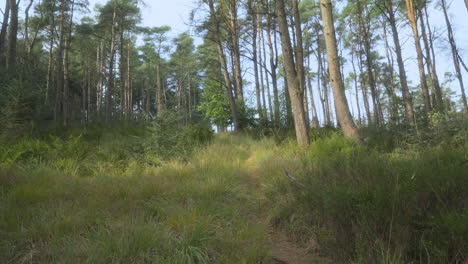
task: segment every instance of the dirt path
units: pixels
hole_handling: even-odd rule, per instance
[[[272,256],[272,264],[309,264],[333,263],[325,258],[320,256],[314,252],[314,248],[306,248],[300,247],[294,242],[289,239],[286,234],[278,230],[271,228],[270,237],[270,248]]]
[[[324,264],[333,263],[331,260],[319,255],[317,252],[318,245],[312,241],[308,247],[302,247],[295,242],[291,240],[285,232],[274,227],[270,224],[266,216],[261,216],[256,220],[268,227],[269,248],[272,255],[271,264]],[[260,181],[259,177],[261,169],[248,159],[246,162],[246,169],[248,177],[251,178],[256,187],[263,193],[263,186]]]

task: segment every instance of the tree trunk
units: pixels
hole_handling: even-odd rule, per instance
[[[460,67],[460,62],[458,56],[458,51],[455,40],[451,23],[449,19],[448,14],[446,2],[446,0],[441,0],[441,4],[443,11],[446,23],[447,28],[448,38],[451,48],[453,60],[456,72],[456,75],[459,81],[462,97],[463,104],[465,111],[468,111],[468,107],[463,80],[463,79]]]
[[[69,97],[70,83],[69,60],[69,52],[71,47],[72,27],[73,23],[74,7],[74,0],[72,0],[70,4],[71,4],[71,11],[69,25],[69,30],[68,35],[65,36],[64,51],[64,59],[63,63],[64,73],[64,80],[62,104],[63,106],[63,125],[66,126],[68,125],[69,114]]]
[[[124,33],[122,29],[120,33],[119,50],[119,65],[120,87],[120,110],[121,120],[125,120],[126,99],[125,101],[126,94],[125,96],[126,89],[125,84],[126,86],[126,68],[125,61],[126,63],[125,54],[125,49],[124,44],[125,46]]]
[[[386,0],[386,5],[389,21],[391,27],[394,45],[395,47],[395,52],[397,56],[397,62],[399,70],[399,75],[402,91],[405,109],[406,117],[407,122],[411,125],[415,125],[415,116],[413,106],[412,97],[409,91],[407,80],[406,72],[403,58],[402,53],[398,30],[396,24],[395,13],[394,13],[392,0]]]
[[[266,30],[267,41],[269,49],[271,74],[272,79],[273,91],[274,118],[274,122],[276,127],[280,127],[280,111],[279,98],[278,87],[277,74],[278,58],[276,55],[274,45],[276,45],[276,38],[274,35],[274,44],[272,38],[272,30],[275,36],[275,29],[270,12],[270,8],[267,0],[265,0],[264,3],[268,11],[266,17],[267,21]]]
[[[53,83],[54,83],[53,78],[53,72],[54,70],[53,65],[54,59],[53,52],[55,37],[54,31],[55,25],[55,23],[53,15],[49,14],[49,46],[48,65],[48,69],[46,82],[45,101],[44,100],[45,105],[48,105],[49,103],[50,92],[52,91]]]
[[[327,53],[330,75],[338,118],[340,126],[343,130],[345,136],[356,140],[362,143],[362,139],[354,122],[348,107],[347,100],[345,96],[343,80],[341,78],[340,65],[337,50],[335,31],[334,25],[332,4],[330,0],[320,0],[320,7],[322,16]]]
[[[28,5],[25,10],[24,27],[24,34],[25,46],[27,46],[29,42],[29,11],[33,4],[34,0],[30,0],[29,4]]]
[[[374,70],[374,61],[372,55],[371,40],[371,36],[369,28],[364,23],[363,16],[362,18],[363,13],[363,9],[361,5],[361,0],[357,0],[358,10],[359,30],[362,37],[362,41],[364,44],[364,49],[366,57],[366,65],[371,94],[373,106],[374,120],[373,120],[376,124],[380,124],[380,111],[381,113],[377,90],[376,80]],[[371,120],[368,121],[371,122]]]
[[[253,30],[252,37],[252,53],[253,57],[254,75],[255,85],[256,99],[257,109],[260,118],[261,124],[265,124],[265,120],[261,100],[261,95],[259,79],[258,58],[257,45],[257,41],[258,29],[260,24],[259,19],[259,15],[257,13],[257,6],[254,7],[253,0],[248,0],[248,6],[249,12],[252,18],[252,26]]]
[[[227,94],[230,105],[231,112],[232,118],[234,125],[234,131],[238,132],[241,128],[241,124],[239,118],[239,113],[237,107],[236,101],[234,97],[231,80],[228,71],[228,66],[226,61],[226,57],[224,53],[223,46],[219,38],[221,33],[219,22],[217,18],[213,0],[208,0],[210,12],[211,17],[213,21],[215,41],[217,48],[218,58],[221,65],[224,80]]]
[[[262,32],[261,27],[258,33],[258,40],[259,38],[258,45],[258,50],[259,54],[258,58],[260,67],[259,72],[260,84],[263,102],[263,110],[266,124],[267,123],[269,123],[269,113],[271,114],[268,110],[267,106],[271,109],[271,105],[268,105],[268,103],[269,102],[271,102],[271,100],[267,101],[266,98],[267,98],[265,94],[265,86],[263,72],[264,74],[263,67],[264,64],[263,59],[263,55],[262,51],[264,47],[261,40],[262,38]]]
[[[287,75],[288,88],[290,97],[294,120],[297,140],[299,145],[309,145],[310,143],[308,127],[306,120],[303,104],[303,98],[304,92],[301,88],[301,77],[299,74],[304,72],[303,67],[305,65],[294,62],[294,54],[291,43],[285,8],[284,0],[277,0],[276,7],[281,38],[283,54],[283,61],[286,77]],[[300,23],[300,19],[296,19],[296,23]],[[300,69],[298,73],[297,69]]]
[[[18,7],[20,1],[16,2],[16,0],[6,0],[9,1],[11,14],[10,23],[8,27],[8,42],[7,57],[6,66],[7,70],[11,73],[15,73],[17,54],[17,45],[18,23]]]
[[[118,4],[118,0],[114,0],[113,15],[112,20],[111,33],[110,50],[109,69],[109,73],[107,85],[106,96],[106,122],[109,123],[112,117],[112,96],[114,88],[114,72],[115,50],[116,28],[116,20]]]
[[[104,72],[104,60],[105,62],[104,53],[104,43],[105,42],[101,41],[99,46],[98,47],[97,55],[98,80],[96,90],[96,112],[97,118],[100,122],[102,118],[102,100],[103,94]]]
[[[436,66],[436,60],[434,47],[432,30],[430,25],[429,18],[427,10],[427,6],[425,6],[424,9],[427,25],[429,36],[429,44],[430,53],[426,56],[431,57],[432,55],[431,66],[431,75],[433,75],[433,85],[435,92],[435,94],[437,105],[438,110],[443,112],[445,111],[445,107],[444,105],[442,89],[437,75]],[[423,21],[424,19],[422,16],[421,20]]]
[[[269,113],[269,120],[274,121],[274,113],[272,101],[270,86],[270,83],[268,70],[266,64],[267,57],[266,54],[266,50],[265,39],[262,29],[261,32],[260,30],[261,34],[260,36],[261,42],[261,47],[263,47],[264,48],[260,50],[263,51],[262,68],[264,72],[266,88],[268,101]]]
[[[2,67],[3,67],[4,51],[5,51],[8,27],[9,18],[10,14],[10,2],[11,1],[7,0],[5,2],[5,7],[2,25],[0,33],[0,62]]]
[[[353,74],[353,76],[355,92],[355,98],[357,106],[358,114],[358,124],[361,125],[362,125],[361,116],[361,110],[358,93],[358,77],[355,64],[355,52],[356,54],[355,45],[353,41],[351,44],[351,62],[354,76]]]
[[[394,60],[392,51],[389,44],[387,33],[387,24],[385,20],[383,22],[383,32],[386,54],[388,63],[390,84],[389,85],[385,85],[387,93],[389,98],[390,104],[390,117],[391,123],[398,123],[398,107],[397,98],[394,85],[395,83],[394,64]]]
[[[57,50],[57,77],[56,75],[57,81],[56,89],[55,108],[55,113],[54,118],[57,122],[61,118],[62,110],[63,95],[64,85],[64,76],[63,61],[64,39],[65,31],[64,27],[65,19],[65,0],[61,0],[60,9],[61,15],[59,25],[58,45]]]
[[[427,84],[426,76],[424,67],[423,54],[421,46],[417,23],[417,19],[413,3],[413,0],[406,0],[406,4],[408,13],[408,17],[413,33],[414,40],[417,54],[418,65],[420,78],[420,83],[422,91],[423,98],[426,118],[427,120],[427,116],[431,111],[431,107],[429,90]]]
[[[70,41],[69,36],[65,36],[64,50],[63,67],[64,82],[63,87],[63,95],[62,99],[63,115],[62,113],[63,119],[63,125],[66,126],[68,125],[69,111],[69,87],[70,81],[69,62],[69,45]]]
[[[244,101],[243,94],[243,88],[241,66],[239,40],[239,27],[237,19],[238,15],[237,8],[237,4],[238,0],[230,0],[228,6],[230,27],[231,39],[232,51],[233,55],[232,57],[234,78],[236,91],[236,97],[243,108]]]

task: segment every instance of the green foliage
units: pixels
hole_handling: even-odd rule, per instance
[[[462,263],[468,258],[465,250],[468,246],[466,195],[468,188],[466,168],[466,136],[460,117],[432,116],[433,131],[441,137],[428,136],[429,142],[419,135],[414,142],[409,137],[398,139],[402,134],[371,131],[375,135],[363,146],[345,138],[333,128],[312,130],[312,145],[308,148],[299,147],[290,137],[284,136],[278,145],[273,138],[222,134],[214,137],[209,125],[182,126],[183,117],[173,112],[162,113],[148,128],[131,125],[108,127],[97,125],[88,127],[86,131],[75,128],[35,131],[36,138],[26,137],[6,142],[0,150],[0,263],[20,263],[26,260],[41,263],[72,263],[78,261],[90,263],[269,263],[271,253],[268,248],[270,227],[264,224],[267,217],[274,228],[281,228],[300,244],[308,247],[314,242],[319,252],[335,258],[335,262],[356,263]],[[286,177],[285,170],[297,180]]]
[[[159,114],[156,121],[152,122],[148,128],[150,134],[144,139],[143,143],[145,151],[159,155],[163,158],[173,158],[179,156],[186,156],[191,153],[195,147],[208,143],[213,137],[213,132],[208,124],[199,124],[188,126],[183,126],[183,116],[176,112],[167,111]]]
[[[147,163],[141,156],[157,154],[143,152],[140,143],[145,134],[141,129],[117,127],[110,129],[94,127],[76,137],[73,130],[58,136],[46,136],[41,139],[26,139],[9,145],[6,150],[2,150],[2,163],[0,171],[0,263],[20,263],[26,261],[42,263],[73,263],[78,261],[90,263],[265,263],[268,257],[266,246],[267,235],[262,226],[249,220],[260,210],[262,201],[249,177],[238,177],[246,174],[241,166],[249,156],[249,150],[254,142],[245,145],[243,139],[223,138],[206,148],[198,149],[195,156],[187,162],[173,160],[158,164]],[[207,132],[205,127],[190,127],[192,140],[200,142],[212,139],[212,134]],[[65,170],[57,165],[65,160],[79,165],[78,174],[70,170]],[[9,163],[17,166],[7,170],[4,164],[15,153],[20,157]]]
[[[34,85],[26,81],[19,79],[15,79],[5,82],[0,82],[2,92],[0,95],[0,136],[21,136],[23,132],[28,131],[27,127],[34,119],[38,117],[38,113],[40,113],[39,102],[41,98],[39,91],[34,89]]]
[[[273,176],[266,170],[264,175],[265,181],[273,182],[267,191],[268,197],[277,205],[272,214],[272,221],[288,231],[299,241],[307,242],[312,238],[319,243],[323,252],[334,256],[341,261],[361,263],[461,263],[468,258],[465,250],[468,245],[467,211],[464,195],[468,190],[466,166],[463,162],[466,152],[460,145],[449,147],[443,144],[436,147],[427,147],[423,152],[389,153],[381,152],[371,146],[363,147],[338,135],[316,141],[307,152],[292,153],[284,147],[276,151],[285,153],[283,159],[289,160],[288,167],[304,186],[299,186],[282,175],[282,167],[285,163],[272,164]]]

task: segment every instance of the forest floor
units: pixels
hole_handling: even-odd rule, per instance
[[[210,144],[196,148],[189,156],[164,159],[152,152],[145,151],[141,134],[105,130],[101,134],[68,135],[60,137],[26,138],[0,149],[0,263],[157,263],[191,264],[364,263],[427,263],[426,255],[434,263],[458,263],[465,258],[468,234],[466,200],[468,185],[465,161],[468,147],[458,136],[455,141],[423,150],[385,151],[355,144],[339,135],[333,135],[315,141],[310,148],[300,148],[292,141],[287,140],[278,145],[273,138],[255,139],[249,136],[217,135]],[[296,177],[293,181],[285,175],[285,169]]]
[[[208,146],[197,150],[189,160],[151,161],[151,155],[143,159],[133,160],[128,146],[118,145],[125,140],[117,138],[101,140],[97,146],[82,139],[69,139],[63,142],[59,140],[52,144],[35,141],[21,143],[25,151],[17,150],[24,157],[17,159],[15,166],[0,170],[0,263],[32,262],[37,263],[238,263],[327,263],[310,248],[298,245],[281,229],[272,225],[269,218],[272,205],[264,193],[263,172],[258,158],[265,154],[271,154],[270,146],[275,144],[269,140],[255,141],[251,139],[221,136]],[[7,156],[14,157],[13,149]]]

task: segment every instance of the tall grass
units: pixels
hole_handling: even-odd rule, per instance
[[[268,257],[265,227],[252,220],[264,201],[254,190],[243,166],[244,161],[249,155],[249,145],[231,143],[228,136],[205,148],[201,148],[188,160],[162,161],[156,164],[147,160],[157,160],[157,153],[147,153],[132,149],[137,142],[131,137],[108,132],[96,138],[88,135],[48,139],[24,139],[2,151],[0,177],[0,263],[40,263],[263,263]]]
[[[288,231],[299,241],[306,242],[314,238],[321,246],[321,250],[337,260],[349,263],[460,263],[467,260],[468,236],[468,209],[467,205],[468,181],[468,168],[463,162],[467,153],[464,147],[441,147],[427,148],[422,152],[392,153],[383,153],[369,146],[358,146],[338,135],[316,141],[308,150],[300,150],[294,155],[288,146],[276,149],[277,160],[266,160],[260,167],[268,168],[262,175],[264,182],[269,182],[266,192],[271,200],[277,205],[271,216],[272,222]],[[287,179],[282,171],[285,167],[290,169],[304,186],[303,187]],[[289,159],[295,162],[283,162]]]
[[[0,151],[0,263],[270,263],[269,234],[272,227],[283,229],[293,240],[319,254],[325,254],[342,263],[460,263],[467,260],[468,236],[468,209],[467,205],[468,169],[465,163],[468,147],[464,138],[458,134],[446,137],[438,144],[427,144],[400,142],[387,133],[380,134],[381,145],[378,137],[369,138],[367,146],[360,146],[331,130],[314,131],[312,147],[300,148],[292,140],[221,134],[213,141],[198,145],[189,153],[164,155],[144,145],[152,138],[145,128],[117,128],[90,127],[86,132],[75,130],[41,134],[5,144]],[[285,171],[297,180],[285,177]]]

